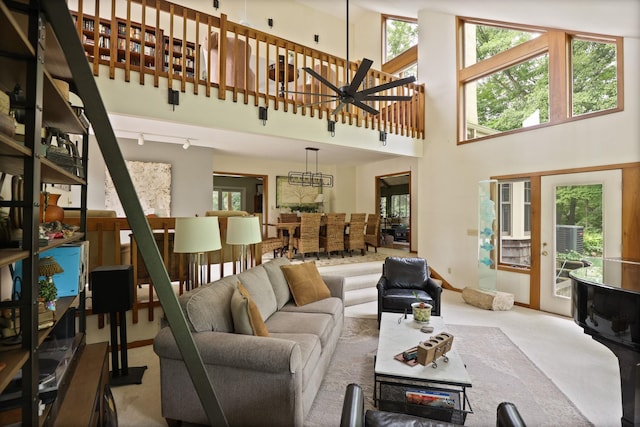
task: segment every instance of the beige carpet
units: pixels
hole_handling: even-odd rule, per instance
[[[527,425],[534,426],[588,426],[592,425],[576,408],[573,404],[526,356],[499,328],[476,326],[448,325],[447,330],[454,335],[454,346],[464,360],[472,380],[473,387],[467,391],[474,413],[467,416],[465,426],[495,426],[495,410],[500,401],[510,401],[516,404]],[[376,351],[378,333],[376,319],[345,318],[345,326],[332,363],[305,423],[306,427],[339,426],[344,390],[349,383],[359,383],[363,388],[367,408],[372,409],[374,355]]]
[[[587,426],[591,425],[568,399],[526,356],[498,327],[451,325],[446,329],[454,335],[454,345],[466,364],[474,386],[467,392],[474,413],[468,415],[465,424],[469,426],[495,426],[495,409],[498,403],[505,400],[515,402],[528,426]],[[346,318],[344,328],[329,371],[326,376],[305,423],[309,427],[339,426],[344,390],[349,383],[359,383],[364,389],[367,409],[373,409],[373,366],[378,334],[376,319]],[[160,413],[159,364],[151,346],[129,350],[130,366],[149,366],[143,377],[143,384],[113,388],[120,426],[167,426]]]

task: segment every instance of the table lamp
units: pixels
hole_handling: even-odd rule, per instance
[[[319,212],[323,212],[324,202],[324,194],[321,194],[321,193],[317,195],[314,201],[314,203],[318,204],[318,210]]]
[[[213,251],[221,249],[221,244],[218,217],[184,217],[175,219],[175,230],[174,253],[190,253],[189,268],[189,284],[187,284],[187,289],[191,289],[196,287],[205,282],[204,272],[201,268],[201,259],[205,252]]]
[[[247,245],[262,242],[261,230],[258,216],[236,216],[228,218],[226,243],[233,245],[241,245],[240,262],[240,272],[246,269],[247,258],[246,249]]]

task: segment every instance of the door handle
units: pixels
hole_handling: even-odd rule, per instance
[[[548,251],[545,250],[541,252],[541,255],[546,256],[548,255]]]

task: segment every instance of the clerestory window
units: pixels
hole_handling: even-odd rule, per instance
[[[459,87],[458,142],[462,143],[499,134],[560,123],[579,118],[623,110],[622,85],[622,68],[617,65],[622,63],[622,37],[590,35],[568,31],[462,18],[458,18],[458,28],[461,35],[458,47],[458,83]]]
[[[383,62],[382,71],[402,77],[413,75],[417,77],[417,55],[418,33],[418,25],[415,19],[393,16],[383,15],[382,48]]]

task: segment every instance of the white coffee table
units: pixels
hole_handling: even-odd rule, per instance
[[[402,314],[383,312],[381,318],[378,347],[375,364],[374,400],[380,409],[411,414],[463,424],[467,413],[473,413],[466,394],[466,389],[472,386],[471,380],[464,364],[456,350],[457,343],[454,335],[453,346],[447,354],[448,362],[444,362],[444,358],[436,359],[437,367],[433,368],[431,364],[410,366],[393,358],[398,354],[437,334],[446,330],[442,317],[432,316],[429,325],[434,327],[433,333],[424,333],[420,331],[422,325],[413,321],[412,315],[408,314],[406,320]],[[445,409],[407,403],[405,393],[409,390],[415,390],[427,393],[444,393],[449,395],[454,405],[453,409]]]

